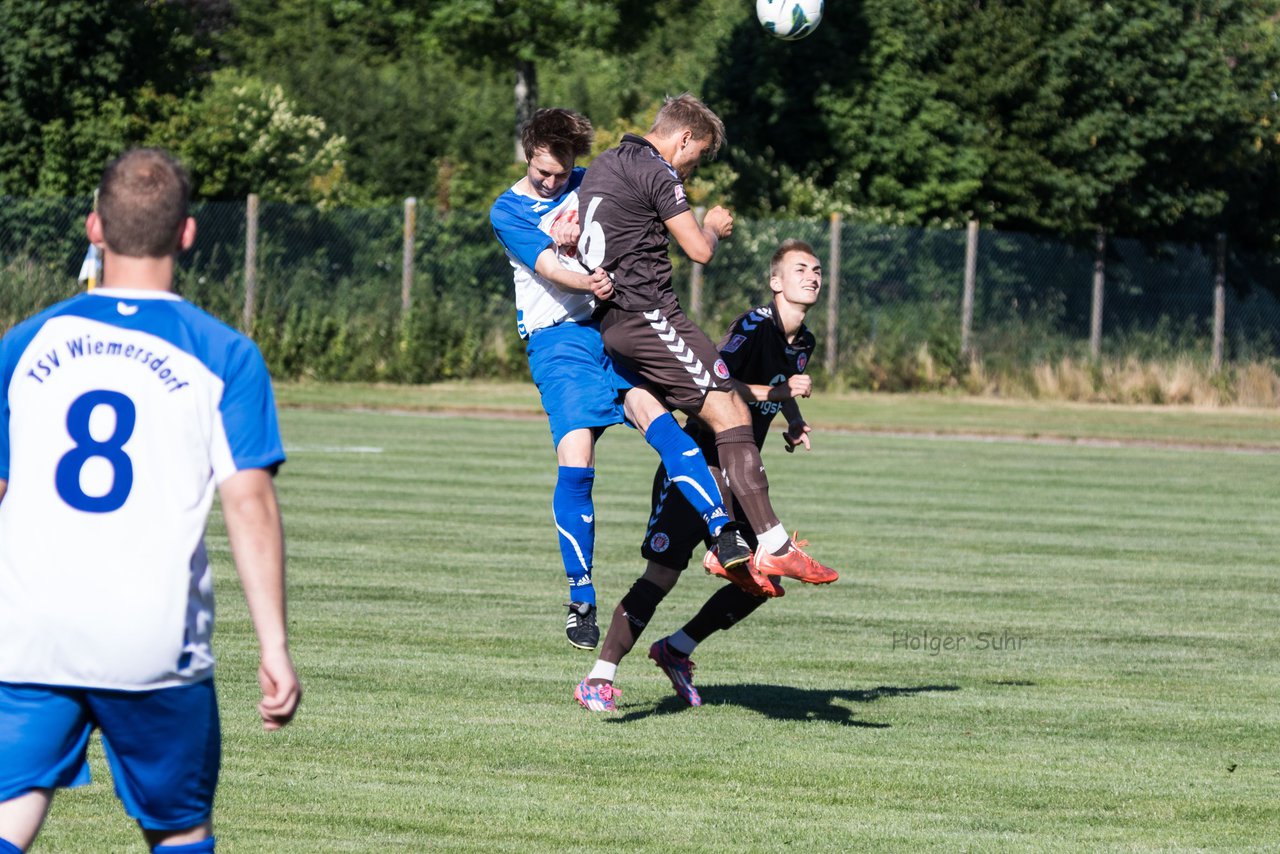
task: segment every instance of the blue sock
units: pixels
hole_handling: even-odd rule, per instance
[[[20,848],[4,839],[0,837],[0,854],[23,854]]]
[[[660,455],[668,476],[703,519],[713,537],[717,535],[728,519],[718,486],[706,463],[704,455],[690,436],[683,431],[669,412],[652,421],[644,438]]]
[[[215,850],[215,838],[211,836],[203,840],[196,842],[178,845],[162,845],[151,848],[153,854],[213,854]]]
[[[596,596],[591,576],[595,530],[592,491],[595,470],[591,467],[576,467],[560,466],[553,498],[553,510],[565,572],[569,580],[570,600],[596,605]]]

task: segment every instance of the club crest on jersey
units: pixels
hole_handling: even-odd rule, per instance
[[[686,203],[686,194],[682,184],[676,184],[674,187],[674,193],[677,204],[682,204]]]
[[[721,352],[731,353],[736,352],[747,339],[745,335],[739,334],[735,334],[727,341]]]
[[[730,376],[729,370],[723,359],[717,359],[713,367],[715,373],[721,380],[728,380]]]
[[[664,533],[658,532],[653,534],[650,540],[650,546],[653,551],[657,553],[663,553],[669,548],[670,544],[669,537]]]
[[[802,372],[804,371],[808,361],[808,353],[802,352],[797,355],[796,361],[797,371]]]

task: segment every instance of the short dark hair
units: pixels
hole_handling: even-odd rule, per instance
[[[798,239],[787,239],[782,242],[773,255],[770,262],[770,278],[778,276],[786,255],[792,252],[804,252],[816,258],[816,254],[809,243]]]
[[[180,163],[164,150],[152,148],[138,148],[128,151],[110,163],[104,171],[98,194],[97,212],[102,225],[104,242],[111,251],[123,256],[160,258],[174,254],[179,250],[182,227],[188,215],[190,183],[187,173]]]
[[[594,133],[591,122],[580,114],[567,109],[557,108],[548,108],[537,110],[521,130],[521,142],[527,160],[531,159],[537,150],[545,148],[555,159],[568,163],[590,152]]]
[[[725,128],[721,119],[699,99],[687,92],[676,96],[668,96],[656,115],[649,133],[664,137],[686,130],[691,131],[694,140],[708,141],[707,156],[714,157],[722,146],[726,137]]]

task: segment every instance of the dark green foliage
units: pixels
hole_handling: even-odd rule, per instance
[[[1200,243],[1225,229],[1237,245],[1276,250],[1280,224],[1280,0],[1184,0],[1174,3],[1068,0],[875,0],[829,4],[820,29],[801,42],[783,43],[762,33],[748,4],[733,0],[494,3],[483,0],[268,0],[156,2],[101,0],[79,3],[0,0],[0,193],[64,195],[88,192],[106,158],[125,145],[143,142],[175,146],[191,161],[201,196],[235,199],[252,189],[274,199],[361,205],[416,196],[441,209],[484,207],[511,179],[516,64],[546,103],[570,106],[590,114],[605,140],[646,125],[662,95],[687,89],[701,95],[727,119],[729,148],[689,189],[700,202],[728,198],[743,215],[825,215],[835,210],[861,222],[957,226],[973,216],[1002,230],[1047,234],[1088,234],[1099,224],[1120,235]],[[301,123],[273,128],[272,144],[238,144],[241,110],[277,83]],[[324,153],[300,151],[296,134],[322,121]]]
[[[197,70],[204,54],[189,7],[184,3],[119,0],[0,0],[0,193],[64,195],[91,191],[107,158],[125,144],[140,142],[150,112],[144,104],[158,93],[184,95],[200,85]]]

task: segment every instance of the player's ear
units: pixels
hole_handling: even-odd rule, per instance
[[[86,218],[85,224],[86,234],[90,243],[101,248],[104,242],[103,232],[101,220],[98,214],[94,211],[89,213]]]
[[[184,251],[190,249],[194,244],[196,236],[196,220],[192,217],[187,217],[181,229],[179,245],[179,250]]]
[[[771,291],[776,294],[782,293],[783,289],[781,278],[775,275],[770,277],[769,283]]]

